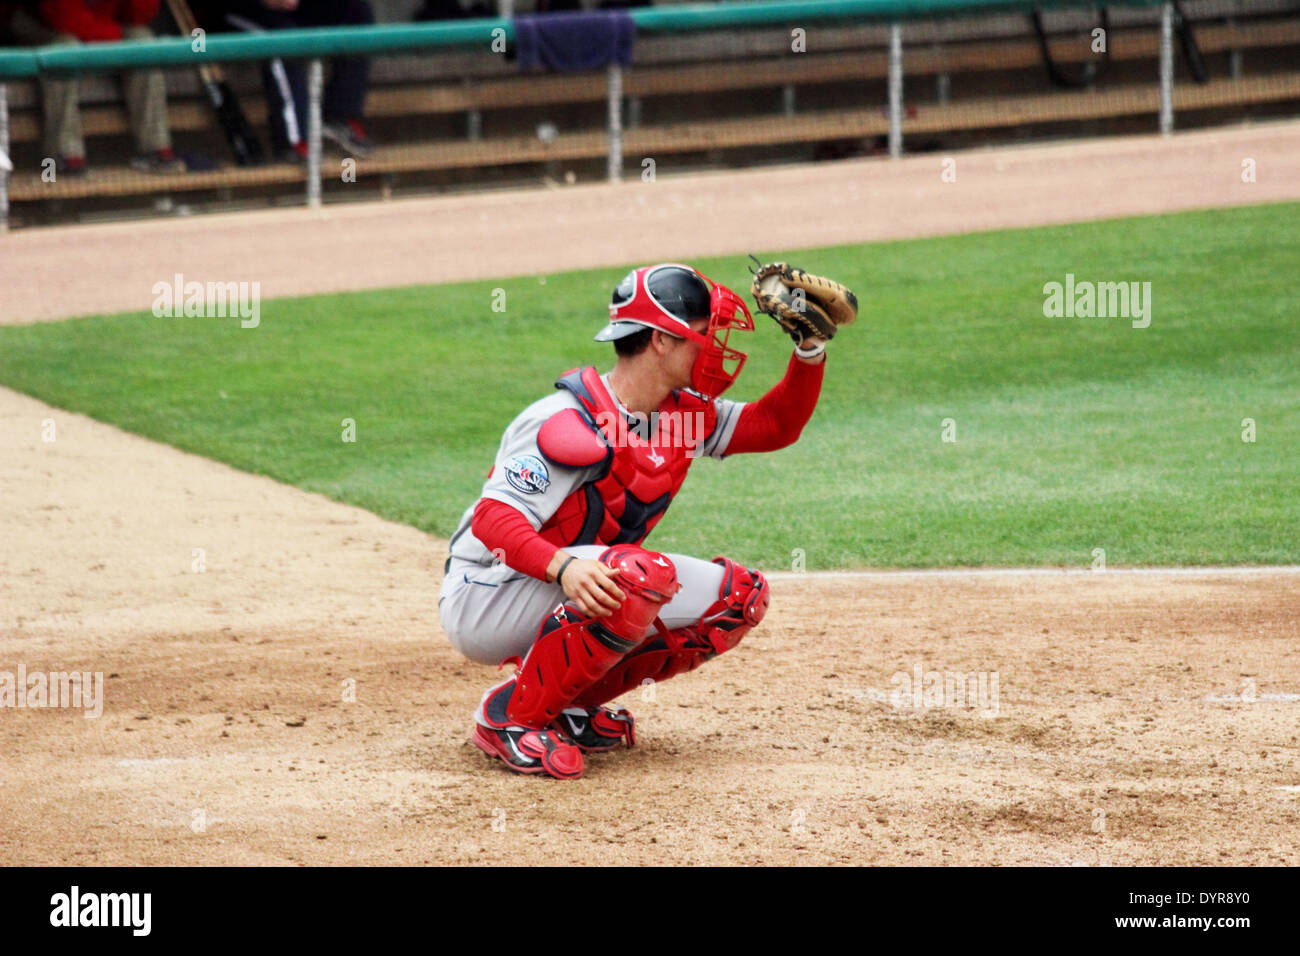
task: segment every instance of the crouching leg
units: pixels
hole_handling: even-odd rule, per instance
[[[584,707],[594,707],[616,698],[650,681],[657,683],[694,669],[706,661],[735,647],[747,633],[763,619],[769,604],[770,592],[766,579],[760,572],[746,568],[725,557],[717,557],[713,563],[722,565],[724,572],[717,599],[707,608],[696,623],[669,630],[665,629],[631,649],[599,679],[576,697],[573,704]]]

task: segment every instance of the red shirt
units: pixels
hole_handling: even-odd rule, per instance
[[[71,35],[84,42],[116,41],[123,39],[123,26],[147,25],[158,16],[160,0],[40,0],[37,13],[44,24],[59,33]]]

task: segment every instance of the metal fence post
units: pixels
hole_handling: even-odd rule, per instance
[[[482,137],[482,113],[477,104],[478,100],[476,87],[473,78],[467,76],[462,79],[462,89],[466,96],[467,102],[474,105],[468,105],[466,116],[467,138],[471,141],[479,141]]]
[[[621,182],[623,165],[622,114],[623,78],[622,67],[616,63],[611,63],[608,68],[608,178],[610,182]]]
[[[1173,75],[1174,71],[1172,38],[1173,6],[1171,2],[1164,2],[1161,6],[1159,60],[1160,105],[1159,116],[1159,128],[1161,133],[1167,135],[1172,132],[1174,123],[1173,104]]]
[[[903,81],[901,25],[895,22],[890,25],[889,43],[888,89],[889,105],[889,124],[888,143],[889,153],[892,158],[900,158],[902,150],[902,103]]]
[[[321,58],[314,58],[309,62],[308,79],[308,104],[307,143],[308,147],[306,195],[308,206],[314,209],[320,208],[322,187],[321,178],[322,128],[323,66]]]
[[[9,209],[8,192],[9,178],[12,165],[9,155],[9,125],[7,99],[7,85],[0,82],[0,232],[6,231],[8,227]]]
[[[1243,63],[1243,52],[1234,39],[1234,44],[1229,50],[1229,77],[1235,81],[1241,78]],[[1238,21],[1232,16],[1227,16],[1225,24],[1235,35]]]

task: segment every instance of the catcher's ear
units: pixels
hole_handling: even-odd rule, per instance
[[[651,338],[651,345],[658,354],[664,354],[678,343],[684,341],[684,339],[655,328]]]

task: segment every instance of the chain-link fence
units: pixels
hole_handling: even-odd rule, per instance
[[[538,182],[557,183],[665,175],[685,170],[961,148],[980,144],[1159,130],[1300,113],[1300,3],[1295,0],[1204,0],[1115,7],[1070,4],[1040,8],[1013,0],[826,0],[806,3],[730,3],[402,25],[228,34],[186,20],[184,3],[153,26],[177,39],[0,50],[0,168],[0,207],[13,225],[134,215],[324,202]]]

